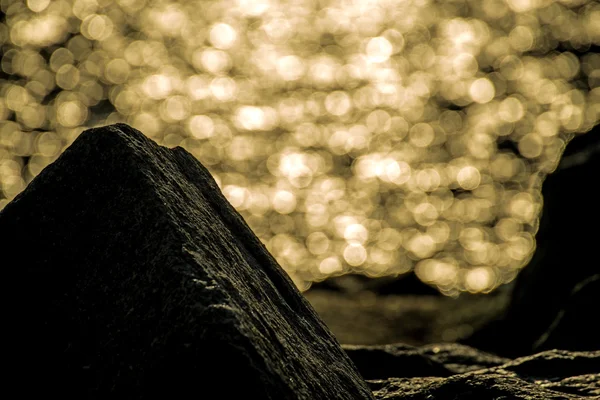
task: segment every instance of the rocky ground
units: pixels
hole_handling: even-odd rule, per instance
[[[470,347],[457,344],[441,344],[412,348],[402,345],[379,346],[375,347],[348,346],[344,347],[359,369],[373,378],[367,380],[377,399],[525,399],[529,400],[572,399],[587,399],[600,397],[600,379],[598,375],[600,360],[600,351],[592,352],[572,352],[557,350],[551,350],[533,355],[512,360],[475,350]],[[381,359],[381,369],[374,368],[374,361]],[[368,364],[362,364],[368,360]]]

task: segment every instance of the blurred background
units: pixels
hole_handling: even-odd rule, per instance
[[[533,255],[541,208],[541,185],[546,175],[556,169],[566,144],[575,136],[587,133],[600,120],[600,3],[586,0],[214,0],[0,0],[0,210],[87,128],[125,121],[165,147],[182,146],[208,167],[224,193],[302,291],[325,278],[353,273],[371,277],[398,276],[414,271],[417,278],[451,297],[463,292],[487,293],[512,280]]]

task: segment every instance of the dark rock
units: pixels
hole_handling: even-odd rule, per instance
[[[591,132],[578,136],[570,142],[556,171],[548,176],[541,187],[544,203],[539,229],[536,237],[537,249],[530,263],[517,277],[508,307],[503,316],[463,342],[484,350],[511,357],[530,354],[536,351],[536,347],[548,333],[562,308],[566,306],[576,286],[600,271],[600,255],[598,250],[597,235],[593,234],[600,226],[600,209],[597,194],[597,178],[600,173],[600,126],[596,126]],[[600,332],[596,329],[594,334],[586,330],[591,320],[597,317],[594,306],[583,307],[584,303],[598,304],[600,300],[600,291],[589,290],[585,302],[574,301],[583,306],[579,311],[571,307],[570,315],[581,313],[578,317],[569,319],[571,325],[562,324],[562,328],[552,333],[552,346],[560,349],[579,350],[594,350],[600,348]],[[577,340],[585,336],[589,339]],[[597,339],[588,338],[590,334]]]
[[[529,377],[535,379],[546,379],[550,380],[575,376],[600,373],[600,351],[592,352],[571,352],[563,350],[550,350],[531,356],[521,357],[500,367],[501,369],[515,372],[519,375]]]
[[[495,367],[510,363],[510,359],[483,352],[467,346],[454,343],[434,344],[417,347],[399,343],[384,345],[341,345],[357,367],[365,379],[373,380],[394,377],[410,378],[415,377],[446,377],[467,372]]]
[[[587,398],[597,399],[600,398],[600,380],[598,374],[585,374],[587,375],[582,375],[553,380],[545,383],[544,388],[565,393],[583,396],[588,396]]]
[[[376,399],[395,400],[500,400],[555,400],[590,399],[588,397],[568,395],[552,390],[546,389],[535,383],[531,383],[514,376],[510,376],[500,373],[491,373],[485,374],[469,373],[449,378],[393,378],[383,382],[374,382],[374,394]]]
[[[552,324],[533,346],[536,351],[567,347],[571,350],[579,350],[600,349],[600,331],[598,328],[598,320],[597,316],[599,312],[600,274],[596,274],[577,285],[573,290],[565,305]]]
[[[6,286],[11,300],[3,326],[9,331],[8,354],[3,359],[10,372],[3,388],[17,392],[21,398],[52,397],[87,399],[151,399],[209,395],[213,398],[301,399],[372,399],[369,389],[335,339],[269,253],[222,194],[207,170],[183,148],[162,148],[128,125],[119,124],[85,131],[55,162],[42,171],[29,186],[0,212],[0,239]]]
[[[377,399],[422,400],[503,400],[598,399],[600,394],[600,352],[571,352],[554,350],[510,361],[493,367],[478,369],[444,378],[432,375],[428,377],[399,377],[368,381]],[[453,368],[446,364],[447,369],[456,368],[456,361],[462,360],[464,364],[456,370],[471,369],[474,360],[486,359],[494,364],[502,359],[484,354],[477,356],[477,350],[458,345],[449,345],[444,350],[445,358],[453,362]],[[442,345],[430,345],[434,348]]]
[[[463,345],[456,343],[443,343],[441,344],[432,344],[423,346],[419,349],[422,354],[431,358],[456,374],[500,366],[512,361],[510,359],[501,357],[488,353]]]

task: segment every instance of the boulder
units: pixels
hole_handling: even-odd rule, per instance
[[[208,171],[191,154],[181,148],[163,148],[124,123],[84,131],[63,154],[36,177],[29,186],[0,212],[0,245],[9,303],[5,303],[5,329],[9,334],[5,359],[10,371],[4,387],[24,398],[51,397],[86,399],[152,399],[193,397],[230,398],[287,399],[372,399],[371,392],[339,344],[295,286],[223,195]]]

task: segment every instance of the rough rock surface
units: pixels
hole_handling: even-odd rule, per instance
[[[600,349],[600,332],[598,328],[598,319],[592,316],[599,314],[600,280],[600,274],[596,274],[577,284],[550,326],[534,345],[534,349],[543,350],[558,348],[569,348],[573,350],[579,350]]]
[[[554,350],[512,360],[488,354],[460,344],[440,344],[414,348],[404,345],[370,346],[344,346],[345,350],[365,375],[373,372],[373,366],[368,363],[361,363],[365,352],[369,352],[373,361],[377,360],[381,362],[376,370],[380,376],[389,376],[384,379],[373,379],[368,381],[377,399],[414,400],[538,400],[600,399],[600,351],[592,352],[573,352]],[[409,365],[416,365],[415,369],[411,371]]]
[[[11,371],[4,389],[16,389],[22,398],[48,397],[102,399],[180,398],[213,392],[212,398],[304,399],[370,399],[371,392],[335,339],[268,252],[221,193],[208,171],[183,148],[162,148],[128,125],[120,124],[85,131],[55,162],[42,171],[29,186],[0,212],[0,234],[6,289],[12,299],[3,322],[9,332],[8,353],[3,359]]]

